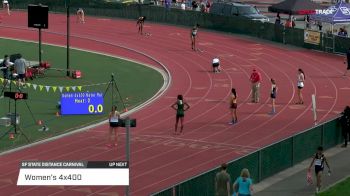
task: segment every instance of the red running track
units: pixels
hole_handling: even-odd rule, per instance
[[[305,129],[313,125],[311,106],[311,94],[316,94],[319,120],[324,121],[337,115],[349,101],[349,78],[341,77],[345,68],[341,57],[334,55],[296,48],[286,48],[281,45],[260,42],[256,40],[201,30],[199,32],[198,45],[202,52],[191,52],[189,41],[189,29],[146,22],[145,31],[151,33],[151,36],[138,36],[134,21],[91,18],[87,17],[87,24],[75,24],[72,20],[72,45],[76,47],[134,59],[156,66],[156,62],[134,53],[112,45],[117,44],[123,45],[151,56],[166,66],[172,77],[171,85],[164,95],[148,106],[132,115],[138,120],[138,127],[132,131],[131,156],[131,194],[137,196],[147,195],[217,166],[221,163],[231,160]],[[125,151],[124,134],[121,134],[118,149],[106,150],[104,135],[107,129],[107,124],[83,132],[12,153],[0,156],[0,195],[21,195],[25,196],[50,195],[123,195],[123,188],[101,186],[87,187],[60,186],[44,187],[17,187],[18,164],[22,160],[123,160]],[[26,13],[15,12],[9,17],[4,17],[1,25],[5,26],[20,27],[24,29],[0,28],[1,36],[23,39],[37,40],[37,33],[26,29]],[[192,107],[186,114],[184,135],[173,136],[174,112],[170,107],[178,93],[182,94]],[[55,33],[43,32],[43,42],[64,45],[65,19],[63,15],[50,14],[50,31]],[[248,79],[252,67],[257,67],[263,77],[260,104],[250,104],[250,85]],[[227,125],[229,118],[227,101],[231,87],[236,87],[239,97],[238,124],[234,126]],[[296,99],[296,71],[299,67],[304,69],[306,76],[306,86],[304,90],[305,104],[301,106],[292,104]],[[266,115],[270,110],[269,101],[270,77],[275,78],[279,87],[277,105],[277,114],[273,116]],[[211,74],[211,61],[214,56],[220,56],[224,71],[220,74]]]

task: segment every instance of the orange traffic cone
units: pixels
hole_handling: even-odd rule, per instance
[[[59,117],[60,115],[60,113],[58,112],[56,112],[56,116]]]
[[[38,120],[37,123],[38,125],[42,125],[42,120]]]
[[[9,135],[9,139],[11,139],[11,140],[15,138],[13,133],[10,133]]]

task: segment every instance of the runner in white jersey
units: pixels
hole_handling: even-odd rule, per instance
[[[117,111],[117,107],[116,106],[112,106],[112,110],[109,115],[109,122],[110,126],[109,131],[107,143],[107,147],[117,146],[117,139],[118,133],[117,133],[120,122],[120,113]]]

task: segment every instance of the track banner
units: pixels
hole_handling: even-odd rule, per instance
[[[316,31],[306,30],[304,30],[304,43],[307,43],[316,45],[320,45],[320,39],[321,41],[320,36],[321,36],[320,32]]]

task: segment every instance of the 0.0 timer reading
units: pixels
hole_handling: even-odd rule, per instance
[[[103,104],[104,99],[103,98],[103,93],[99,92],[74,92],[70,93],[62,93],[61,96],[61,114],[64,115],[68,115],[87,114],[102,114],[104,109]]]
[[[102,113],[103,111],[103,105],[102,104],[98,104],[96,109],[94,105],[89,105],[88,108],[89,113]]]

